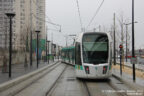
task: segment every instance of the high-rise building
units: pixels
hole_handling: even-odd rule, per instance
[[[9,34],[9,19],[5,14],[5,13],[12,12],[14,11],[13,2],[14,4],[13,0],[0,0],[0,49],[7,49],[8,48],[8,44],[9,40],[8,42]],[[13,24],[13,27],[13,33],[15,36],[15,30],[14,26]],[[13,43],[15,38],[15,37],[14,35],[13,38]],[[16,23],[15,22],[15,20],[13,20],[13,23],[14,24]]]
[[[13,20],[13,49],[18,50],[25,50],[26,47],[29,47],[30,37],[30,33],[32,29],[33,39],[37,38],[36,37],[35,29],[36,30],[40,30],[40,38],[43,40],[45,40],[45,0],[0,0],[0,48],[3,48],[8,47],[8,43],[9,37],[8,39],[9,27],[9,23],[8,19],[5,15],[6,12],[15,12],[15,18]]]

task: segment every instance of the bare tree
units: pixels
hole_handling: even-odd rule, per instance
[[[126,40],[124,28],[124,22],[125,24],[124,20],[124,16],[121,12],[120,19],[118,19],[120,25],[121,35],[121,43],[119,43],[123,46],[122,55],[122,64],[124,65],[124,50],[126,47],[126,42],[123,41]],[[125,21],[127,20],[126,18]],[[122,67],[124,68],[124,66]],[[125,45],[125,46],[124,47],[124,45]]]
[[[29,26],[25,26],[25,27],[20,34],[20,40],[21,48],[24,52],[28,52],[29,51],[29,47],[30,37],[30,27]]]
[[[120,23],[121,33],[121,43],[123,46],[124,42],[124,17],[122,13],[120,16],[120,20],[118,17],[119,25]]]

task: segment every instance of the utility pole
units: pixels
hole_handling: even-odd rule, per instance
[[[123,47],[120,43],[119,49],[120,47],[120,74],[122,77],[122,55],[123,51]]]
[[[116,46],[115,34],[115,12],[114,15],[114,53],[113,51],[114,55],[114,65],[116,65],[116,49],[115,44]]]
[[[123,15],[122,18],[120,22],[121,30],[121,44],[123,47],[124,42],[124,38],[123,25]],[[122,47],[122,59],[121,57],[122,61],[122,65],[124,69],[124,51]]]
[[[41,31],[35,31],[37,34],[37,67],[38,69],[38,64],[39,56],[38,58],[39,54],[39,36],[38,36],[40,32]]]
[[[66,39],[66,48],[68,46],[67,42],[68,38],[67,34],[65,37]]]
[[[46,42],[45,40],[46,46],[45,44],[46,48],[46,55],[45,59],[47,63],[47,26],[46,28]]]
[[[49,52],[49,42],[51,41],[47,41],[48,43],[48,65],[49,63],[49,57],[50,59]]]
[[[99,25],[99,33],[101,30],[101,25]]]
[[[48,41],[48,36],[49,36],[48,31],[48,25],[46,28],[46,33],[48,34],[46,41],[47,44],[48,42],[48,48],[47,46],[48,50],[47,54],[48,58],[48,65],[49,63],[49,57],[50,59],[49,52],[49,42],[51,41]]]
[[[127,61],[127,38],[128,28],[128,24],[126,24],[126,63]]]
[[[134,35],[134,0],[132,0],[132,57],[134,60],[135,56],[135,48],[134,45],[135,47],[134,38],[135,40]],[[133,80],[135,83],[135,64],[133,62]]]
[[[54,63],[54,58],[53,49],[54,51],[53,46],[53,33],[52,31],[52,35],[51,39],[52,37],[51,49],[51,53],[53,57],[53,61]]]
[[[30,39],[30,66],[32,66],[32,30],[33,32],[32,27],[32,1],[30,0],[30,15],[31,25],[29,26],[31,26]]]
[[[58,46],[58,60],[59,62],[59,58],[60,46]]]
[[[96,28],[94,28],[93,31],[96,32]]]

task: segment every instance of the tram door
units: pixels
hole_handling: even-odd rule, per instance
[[[75,49],[75,64],[76,76],[81,77],[81,76],[84,77],[85,76],[84,72],[85,73],[84,69],[82,65],[81,58],[81,52],[80,48],[81,50],[80,43],[78,42],[76,42]]]

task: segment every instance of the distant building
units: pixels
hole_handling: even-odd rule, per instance
[[[0,0],[0,48],[4,48],[2,49],[8,48],[9,36],[9,20],[5,15],[5,13],[10,12],[14,12],[16,15],[14,19],[13,20],[13,49],[15,50],[19,50],[24,49],[30,46],[28,46],[30,41],[30,32],[32,29],[33,33],[33,39],[36,39],[35,30],[39,30],[41,31],[40,36],[42,42],[45,42],[45,34],[46,36],[45,29],[45,0]],[[28,44],[25,43],[27,42]]]
[[[13,4],[13,0],[0,0],[0,49],[4,49],[8,48],[8,44],[9,40],[8,42],[9,34],[9,20],[5,14],[5,13],[12,12],[13,12],[14,8]],[[13,34],[14,34],[13,38],[13,42],[14,44],[15,36],[15,27],[13,24]],[[14,22],[13,23],[15,24],[15,20],[13,20]]]

